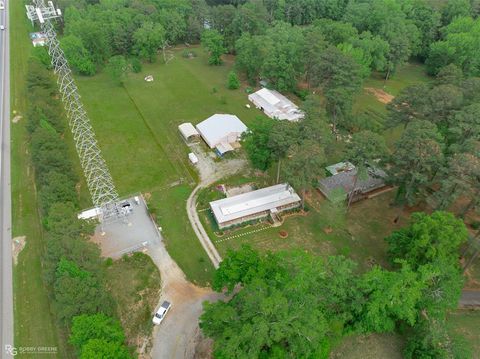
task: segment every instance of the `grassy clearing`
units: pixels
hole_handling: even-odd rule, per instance
[[[70,357],[63,334],[59,331],[50,309],[50,301],[47,290],[43,284],[40,258],[43,250],[42,230],[38,213],[35,187],[31,163],[28,155],[27,134],[25,127],[25,119],[11,126],[12,148],[12,206],[13,236],[25,235],[27,239],[27,245],[18,257],[18,263],[14,269],[14,310],[15,346],[50,346],[58,348],[58,357],[65,358]],[[28,36],[30,29],[24,13],[25,9],[22,1],[11,1],[9,5],[10,14],[11,76],[11,109],[21,115],[25,115],[27,98],[26,85],[27,65],[31,47]],[[19,353],[19,357],[27,356]]]
[[[121,259],[114,262],[107,268],[106,277],[109,289],[117,304],[117,312],[127,337],[128,344],[132,346],[142,345],[142,337],[148,337],[152,332],[151,314],[157,304],[159,294],[161,286],[161,281],[160,274],[156,266],[148,256],[142,253],[136,253],[131,256],[126,256]]]

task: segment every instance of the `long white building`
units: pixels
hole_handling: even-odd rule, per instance
[[[243,223],[249,221],[267,217],[271,214],[277,214],[290,209],[298,208],[301,204],[301,200],[292,187],[287,184],[280,184],[272,186],[211,202],[210,207],[212,211],[220,229]]]
[[[304,116],[303,112],[291,101],[280,93],[276,91],[263,88],[258,91],[249,95],[248,98],[254,105],[268,116],[273,119],[293,121],[295,122],[301,120]]]

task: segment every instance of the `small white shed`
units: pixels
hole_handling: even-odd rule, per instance
[[[179,124],[178,128],[183,137],[186,141],[190,141],[195,138],[197,138],[201,135],[199,133],[191,123],[184,123],[180,125]]]
[[[199,163],[197,162],[199,161],[197,156],[192,152],[188,154],[189,159],[191,163],[195,165],[195,164]]]

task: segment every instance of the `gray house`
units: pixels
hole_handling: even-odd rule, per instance
[[[337,174],[323,179],[319,181],[318,186],[319,191],[328,199],[333,202],[344,201],[348,199],[354,187],[357,170],[356,168],[348,171],[340,172]],[[383,170],[370,168],[368,171],[366,178],[358,177],[353,196],[352,203],[363,199],[373,197],[381,193],[391,190],[392,187],[386,185],[384,179],[386,178],[386,174]]]

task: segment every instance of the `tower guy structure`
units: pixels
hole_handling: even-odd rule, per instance
[[[52,21],[61,17],[61,9],[56,9],[52,1],[45,2],[44,0],[33,0],[33,5],[26,5],[27,17],[33,22],[38,21],[47,39],[46,43],[54,70],[58,78],[57,82],[77,151],[87,184],[94,206],[100,210],[99,217],[101,222],[120,218],[124,216],[114,183],[96,140],[94,131],[81,101],[78,89],[75,83],[64,53],[61,47]]]

